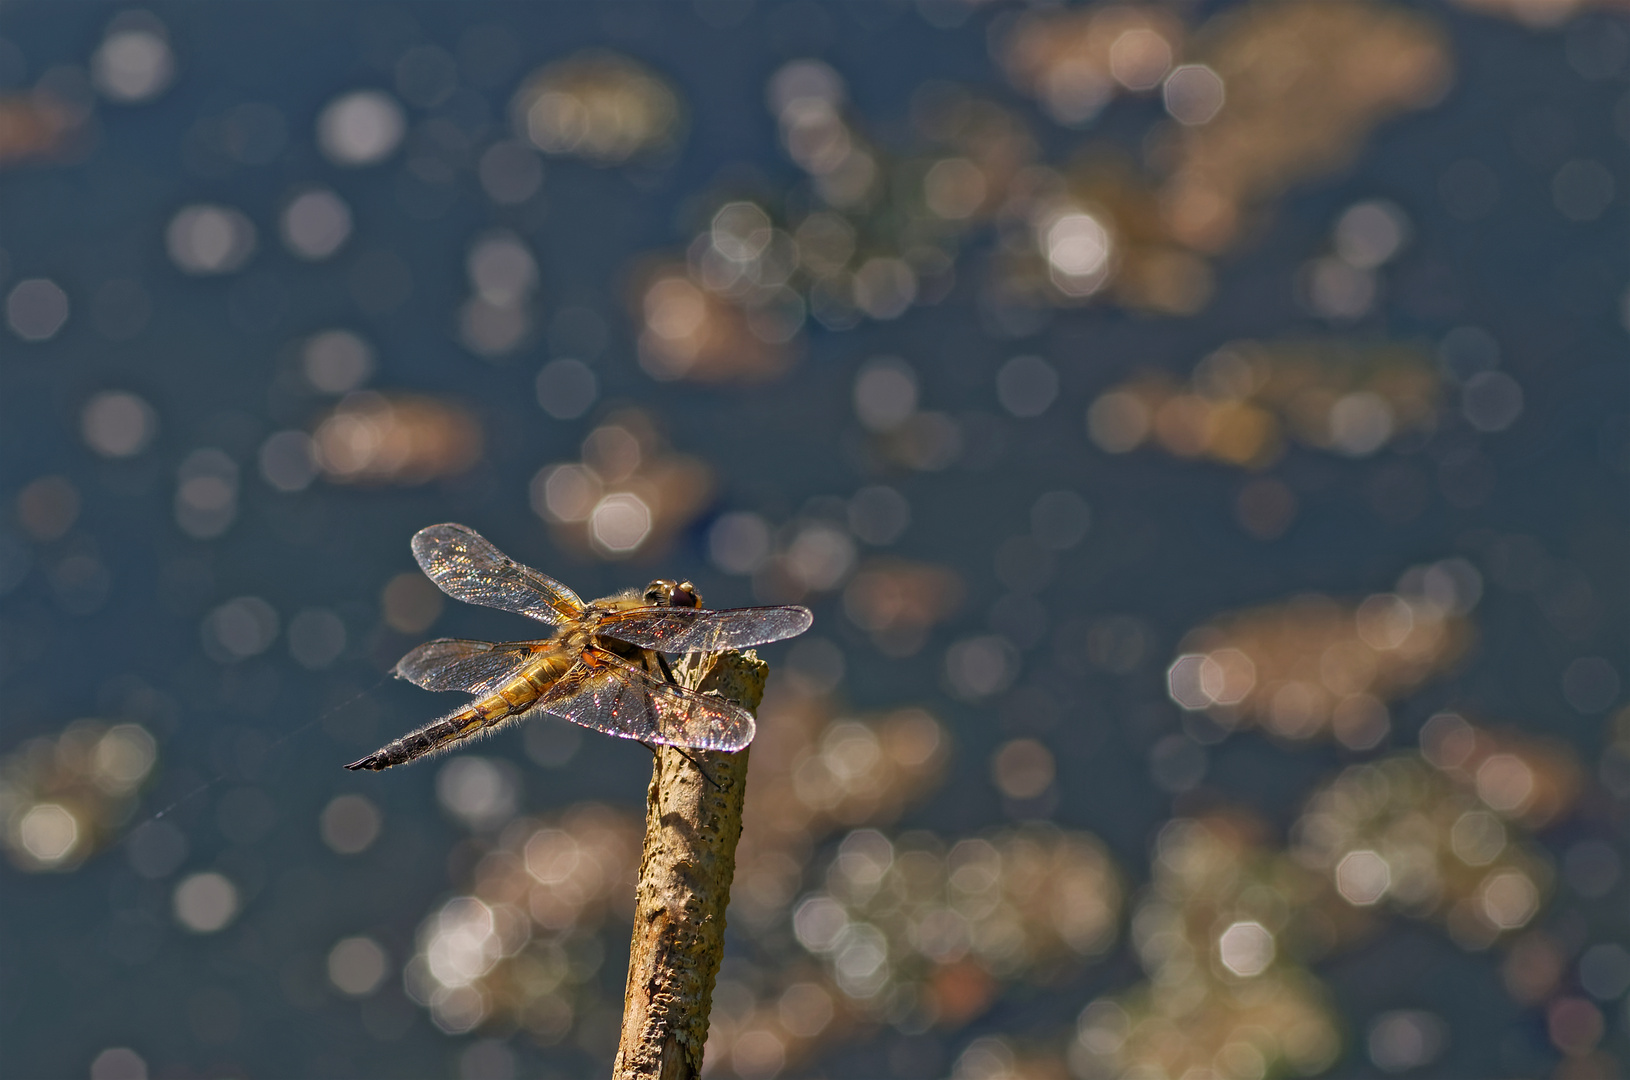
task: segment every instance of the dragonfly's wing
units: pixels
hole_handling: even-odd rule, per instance
[[[596,633],[643,647],[667,653],[715,652],[778,641],[800,635],[812,625],[813,617],[807,608],[795,606],[745,608],[719,611],[686,608],[646,607],[611,613],[598,620]]]
[[[577,663],[539,699],[537,709],[611,735],[653,743],[700,749],[736,751],[750,743],[755,733],[755,719],[745,710],[720,698],[704,696],[652,677],[607,652],[592,647],[584,650]]]
[[[553,624],[582,617],[585,605],[572,590],[542,573],[515,562],[474,531],[459,524],[439,524],[420,530],[412,539],[411,548],[424,573],[447,594],[466,602],[518,613]]]
[[[477,694],[484,693],[490,685],[507,677],[547,644],[540,641],[495,643],[460,639],[437,639],[418,646],[401,659],[393,670],[393,674],[427,690],[460,690]]]

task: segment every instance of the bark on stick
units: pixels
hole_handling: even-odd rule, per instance
[[[714,984],[722,956],[725,916],[741,830],[748,749],[731,754],[659,747],[648,792],[647,815],[620,1044],[614,1067],[615,1080],[689,1080],[700,1075]],[[675,669],[676,681],[704,693],[714,692],[754,712],[762,697],[768,666],[751,651],[702,656]]]

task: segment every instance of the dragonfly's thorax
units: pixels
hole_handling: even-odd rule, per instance
[[[597,600],[587,605],[583,625],[594,629],[603,617],[620,612],[649,608],[680,608],[699,609],[701,604],[700,594],[690,582],[658,578],[643,589],[631,589],[617,595]],[[591,628],[590,636],[582,639],[583,644],[589,643],[591,637],[594,645],[627,660],[641,662],[649,650],[621,640],[610,634],[594,633]],[[579,648],[579,643],[572,639],[570,647]]]
[[[580,623],[560,627],[551,641],[555,643],[564,651],[575,655],[591,642],[593,635],[584,623]],[[591,624],[595,620],[591,619],[584,622]]]
[[[595,645],[601,649],[614,654],[625,660],[637,663],[642,661],[647,651],[638,646],[612,638],[603,636],[595,638]]]

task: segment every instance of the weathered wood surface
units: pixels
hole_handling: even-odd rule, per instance
[[[621,1039],[614,1067],[616,1080],[687,1080],[700,1075],[714,984],[722,956],[725,919],[740,834],[749,752],[704,752],[660,747],[656,754],[648,793],[645,838],[638,888]],[[714,692],[755,712],[762,697],[768,666],[751,651],[703,657],[675,669],[676,680],[701,692]]]

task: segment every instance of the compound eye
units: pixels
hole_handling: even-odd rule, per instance
[[[672,606],[681,607],[695,608],[700,606],[700,599],[691,583],[683,581],[674,587],[671,602]]]

